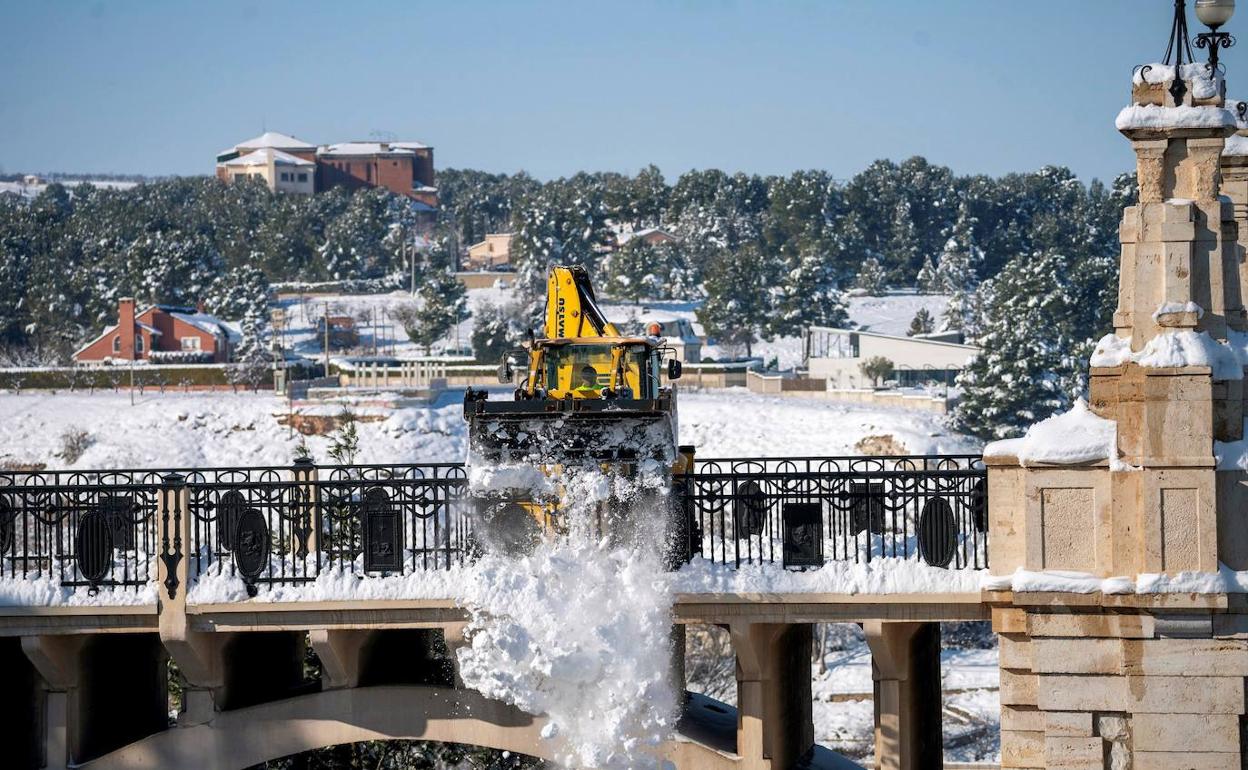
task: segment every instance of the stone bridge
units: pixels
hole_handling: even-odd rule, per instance
[[[551,745],[539,737],[544,721],[466,689],[457,676],[454,649],[463,642],[467,616],[452,596],[418,599],[474,559],[473,507],[461,465],[319,467],[302,462],[290,468],[12,473],[0,480],[0,587],[10,599],[0,609],[0,664],[18,686],[4,688],[0,728],[23,767],[243,767],[313,748],[363,740],[393,738],[465,742],[544,758]],[[673,608],[673,685],[684,691],[684,626],[705,623],[727,629],[735,659],[739,710],[695,694],[687,697],[678,736],[662,748],[675,767],[853,766],[814,744],[811,711],[812,623],[857,623],[865,629],[875,667],[878,763],[882,767],[931,767],[941,756],[940,621],[985,620],[990,612],[964,578],[987,567],[986,472],[977,457],[803,458],[698,461],[692,474],[676,478],[674,569],[694,559],[726,586],[678,594]],[[964,579],[937,593],[828,593],[814,583],[820,567],[843,565],[848,576],[883,559],[915,560]],[[784,591],[766,594],[738,592],[731,581],[741,565],[772,577]],[[170,699],[170,664],[175,665],[182,692]],[[311,650],[319,666],[311,679],[304,667]]]

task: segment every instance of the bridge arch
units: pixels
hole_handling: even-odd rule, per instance
[[[545,721],[469,690],[455,690],[422,686],[381,686],[324,691],[214,714],[209,723],[174,727],[147,737],[79,766],[93,770],[182,767],[209,770],[237,770],[289,755],[339,744],[376,740],[419,740],[474,745],[550,759],[549,743],[539,737]]]

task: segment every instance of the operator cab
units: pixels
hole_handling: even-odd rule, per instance
[[[662,363],[662,350],[647,342],[623,340],[617,343],[564,343],[554,341],[540,345],[540,382],[535,386],[544,390],[553,398],[561,399],[570,395],[574,398],[596,398],[653,399],[658,397],[661,386],[659,379]]]

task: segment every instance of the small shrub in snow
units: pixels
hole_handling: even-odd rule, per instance
[[[354,413],[345,408],[338,416],[338,428],[332,436],[328,453],[337,463],[345,465],[353,465],[359,450],[359,439],[357,423]]]
[[[68,464],[73,464],[77,462],[94,442],[93,436],[88,432],[79,428],[68,428],[60,435],[60,449],[58,456]]]
[[[924,334],[929,334],[933,331],[934,325],[934,321],[929,311],[925,308],[920,308],[913,318],[907,331],[908,336],[916,336]]]

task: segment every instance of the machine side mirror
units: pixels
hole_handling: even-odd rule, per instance
[[[683,366],[681,361],[673,358],[668,361],[667,370],[667,376],[668,380],[679,380],[682,374]]]
[[[498,380],[500,384],[510,384],[514,378],[514,371],[510,359],[505,356],[498,366],[497,373]]]

